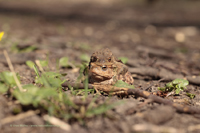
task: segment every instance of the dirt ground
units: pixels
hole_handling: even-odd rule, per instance
[[[143,89],[154,82],[154,85],[146,91],[153,92],[157,92],[159,87],[176,78],[177,75],[185,77],[189,76],[193,78],[187,88],[180,95],[170,96],[166,98],[176,103],[193,107],[200,108],[200,81],[195,77],[200,77],[200,32],[199,28],[200,24],[199,11],[200,2],[195,0],[169,1],[144,1],[140,2],[130,1],[104,1],[100,2],[96,1],[77,1],[72,3],[68,1],[61,0],[54,2],[50,0],[45,0],[40,3],[38,1],[28,2],[22,0],[18,2],[11,1],[0,1],[0,30],[5,32],[4,38],[0,43],[0,72],[9,70],[7,63],[3,54],[3,49],[7,50],[14,66],[15,71],[20,74],[22,84],[29,84],[34,82],[34,72],[24,63],[28,60],[45,59],[49,58],[51,71],[57,71],[56,62],[62,57],[69,57],[69,61],[74,63],[81,64],[81,55],[86,53],[89,57],[94,52],[103,48],[108,48],[118,57],[128,57],[127,65],[134,79],[134,87]],[[159,133],[163,132],[168,133],[196,133],[200,132],[200,114],[190,114],[178,112],[170,106],[154,103],[143,98],[132,96],[123,99],[116,96],[112,96],[110,101],[123,101],[123,103],[108,111],[108,115],[102,115],[86,120],[84,125],[77,121],[69,122],[71,128],[69,132],[77,132],[81,133],[89,132],[93,133],[118,132],[144,132]],[[10,122],[9,124],[1,125],[1,132],[6,133],[23,133],[66,132],[58,127],[12,127],[9,125],[41,125],[46,123],[43,118],[41,113],[40,114]],[[0,95],[0,119],[20,115],[13,113],[13,108],[20,105],[23,114],[33,109],[16,103],[15,100],[7,98],[5,95]],[[165,76],[146,74],[142,74],[142,72],[133,72],[134,68],[144,68],[153,68],[160,70],[167,71],[175,76],[160,82],[156,82]],[[75,68],[60,68],[58,71],[68,73],[67,79],[73,81],[78,77],[79,73]],[[98,98],[100,102],[106,101],[109,97],[103,95]],[[195,95],[195,99],[191,99],[186,95],[186,91]],[[33,46],[37,49],[27,51],[23,51],[26,47]],[[93,98],[93,93],[89,95]]]

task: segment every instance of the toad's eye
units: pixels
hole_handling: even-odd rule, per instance
[[[108,61],[111,62],[111,58],[109,58]]]
[[[107,70],[107,67],[106,66],[102,66],[102,70],[105,71]]]

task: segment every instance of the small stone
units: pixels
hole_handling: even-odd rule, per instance
[[[181,32],[179,32],[175,34],[175,39],[176,41],[182,43],[180,42],[185,42],[185,34]]]
[[[173,118],[175,111],[172,107],[168,106],[161,106],[154,109],[155,110],[146,111],[144,115],[144,119],[150,122],[151,123],[155,124],[159,124],[164,123]]]

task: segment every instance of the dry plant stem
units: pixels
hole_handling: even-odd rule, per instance
[[[97,89],[100,91],[104,91],[105,93],[109,93],[115,95],[119,95],[117,94],[123,93],[127,95],[134,95],[142,97],[147,99],[151,99],[153,103],[154,102],[157,103],[171,106],[175,108],[177,112],[193,114],[200,114],[200,109],[198,108],[191,107],[177,104],[171,101],[160,97],[152,94],[150,92],[144,91],[143,91],[140,89],[134,89],[122,88],[116,87],[113,89],[114,88],[109,86],[105,87],[106,86],[102,87],[100,85]],[[61,85],[64,87],[70,86],[74,87],[78,87],[80,89],[84,89],[84,87],[82,83],[77,84],[71,83],[65,83]],[[93,89],[93,87],[97,87],[97,86],[89,84],[88,87],[88,89]],[[147,88],[143,89],[145,90]],[[74,85],[76,86],[73,86]]]
[[[50,122],[52,124],[57,126],[66,131],[70,131],[71,130],[71,126],[68,124],[64,122],[59,119],[52,116],[46,115],[44,115],[43,118],[44,120]]]
[[[39,60],[35,60],[35,62],[39,68],[41,72],[44,72],[44,70],[41,65]]]
[[[4,55],[8,64],[8,65],[10,69],[13,74],[14,79],[18,87],[21,92],[25,91],[27,91],[23,89],[18,79],[14,70],[14,68],[12,64],[10,59],[6,50],[4,50]]]
[[[196,125],[192,125],[188,127],[188,132],[192,132],[196,130],[200,130],[200,124]]]
[[[165,133],[163,132],[168,133],[181,133],[179,132],[183,133],[187,133],[182,129],[178,129],[170,127],[160,125],[156,125],[150,124],[151,125],[147,124],[136,124],[132,126],[133,132],[146,133],[144,132],[150,133],[148,132],[153,133]]]
[[[3,125],[8,124],[15,121],[20,121],[18,120],[24,119],[31,116],[38,114],[40,111],[39,110],[33,111],[32,110],[30,111],[16,115],[17,116],[13,116],[7,117],[1,120],[0,124]]]

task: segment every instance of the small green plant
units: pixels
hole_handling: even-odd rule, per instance
[[[32,69],[34,67],[35,63],[31,61],[26,61],[26,65]]]
[[[17,86],[17,85],[14,79],[13,74],[14,73],[7,71],[3,71],[5,72],[1,72],[0,75],[1,82],[0,83],[0,93],[4,93],[8,91],[9,88]],[[18,74],[17,75],[18,80],[20,80],[20,78]]]
[[[70,62],[68,57],[63,57],[59,59],[58,64],[58,69],[59,67],[68,68],[76,68],[76,66],[74,62]]]
[[[42,67],[48,67],[48,61],[46,60],[39,60],[40,63]]]
[[[81,54],[80,58],[81,60],[81,61],[89,63],[90,59],[90,57],[86,54]]]
[[[29,52],[33,51],[37,49],[37,47],[33,45],[28,45],[23,47],[19,47],[17,43],[14,43],[11,48],[13,50],[11,51],[18,52]]]
[[[14,90],[13,95],[18,99],[20,103],[24,105],[33,104],[33,106],[37,107],[38,105],[41,101],[51,97],[57,94],[56,90],[54,88],[50,88],[40,87],[40,88],[31,84],[26,84],[28,85],[24,85],[23,88],[27,90],[26,92],[21,92],[17,89]]]
[[[81,121],[86,118],[95,117],[93,116],[104,114],[109,110],[115,106],[118,104],[109,104],[109,102],[106,102],[102,104],[96,104],[97,99],[95,97],[86,107],[85,102],[87,101],[88,93],[89,92],[94,92],[94,90],[89,90],[88,87],[88,80],[89,79],[85,78],[84,83],[84,89],[80,89],[71,87],[70,88],[72,95],[67,94],[63,92],[62,84],[67,80],[63,79],[64,75],[59,73],[48,71],[50,72],[44,72],[40,73],[35,64],[31,61],[27,61],[26,63],[29,67],[35,71],[36,75],[35,82],[37,86],[31,84],[23,86],[23,88],[27,90],[27,92],[21,92],[17,89],[15,89],[13,93],[14,97],[19,100],[21,104],[26,105],[32,105],[35,107],[41,106],[46,110],[47,110],[49,114],[63,119],[65,120],[74,119],[78,119],[76,120]],[[81,95],[85,96],[83,98],[78,104],[72,100],[72,97],[76,95]],[[80,69],[80,79],[83,75],[82,74],[86,66],[81,64]],[[80,103],[83,102],[83,104]]]
[[[15,78],[14,80],[13,73],[8,71],[4,71],[0,73],[0,77],[1,81],[7,85],[12,87],[16,85]],[[19,74],[16,74],[18,79],[19,81],[20,79],[20,78]]]
[[[68,67],[69,66],[68,59],[69,61],[68,57],[63,57],[59,59],[59,66],[64,67]]]
[[[8,91],[9,87],[2,83],[0,83],[0,93],[4,93]]]
[[[134,85],[131,85],[121,80],[118,80],[114,85],[114,86],[119,87],[127,88],[134,89]]]
[[[186,87],[189,83],[187,80],[183,79],[176,79],[171,82],[167,83],[165,87],[158,87],[159,90],[167,92],[172,92],[176,94],[178,94],[185,89],[186,89]]]
[[[86,43],[80,43],[79,45],[80,49],[85,50],[90,50],[92,48]]]
[[[128,58],[126,57],[121,57],[117,58],[120,59],[125,65],[128,61]]]
[[[195,96],[195,94],[187,93],[185,94],[189,97],[191,98],[189,99],[193,99]]]

